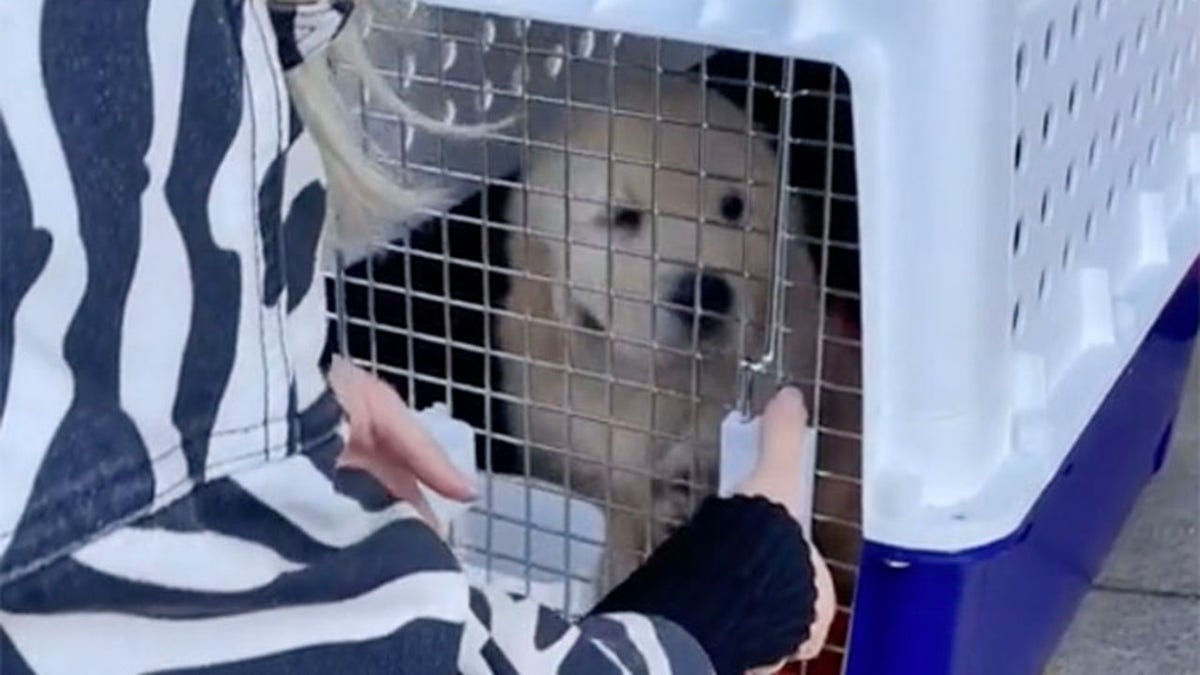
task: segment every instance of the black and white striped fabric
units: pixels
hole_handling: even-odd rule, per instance
[[[316,265],[326,201],[317,153],[289,104],[282,71],[325,45],[343,22],[350,5],[332,1],[272,10],[259,0],[0,0],[0,673],[186,673],[702,673],[711,670],[696,642],[674,624],[634,614],[593,617],[574,625],[536,604],[468,585],[447,547],[403,504],[389,503],[366,477],[334,471],[343,419],[317,365],[325,333],[323,288]]]

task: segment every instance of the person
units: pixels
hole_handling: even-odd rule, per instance
[[[340,357],[320,368],[324,336],[323,253],[349,230],[370,231],[387,208],[411,208],[424,198],[412,188],[389,186],[347,139],[328,105],[330,86],[316,67],[353,12],[346,1],[180,0],[0,0],[0,532],[0,671],[6,673],[200,673],[740,673],[814,655],[825,639],[834,608],[828,570],[797,524],[799,440],[807,418],[800,393],[784,388],[766,408],[763,451],[757,468],[733,498],[711,499],[637,571],[574,624],[534,602],[468,583],[415,488],[419,481],[451,499],[470,499],[474,488],[446,459],[391,388]]]

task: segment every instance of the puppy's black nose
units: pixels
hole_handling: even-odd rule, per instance
[[[721,324],[721,319],[713,315],[728,315],[733,303],[733,288],[723,277],[708,274],[697,275],[690,273],[679,276],[668,298],[668,302],[676,306],[671,309],[682,320],[690,325],[694,319],[697,309],[702,311],[699,323],[700,337],[708,337],[717,331]]]

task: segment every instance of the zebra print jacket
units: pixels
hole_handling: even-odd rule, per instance
[[[468,584],[447,547],[408,509],[341,480],[333,462],[341,444],[341,413],[317,365],[324,341],[325,300],[317,266],[326,195],[316,149],[289,103],[283,72],[323,47],[343,22],[349,3],[325,2],[274,10],[257,0],[0,0],[0,672],[45,673],[203,672],[208,673],[704,673],[712,669],[697,643],[674,623],[632,613],[592,616],[575,625],[533,603]]]

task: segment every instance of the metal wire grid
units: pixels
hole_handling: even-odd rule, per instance
[[[535,152],[556,153],[643,168],[649,173],[650,218],[689,217],[662,208],[657,183],[666,173],[692,173],[700,188],[694,215],[701,227],[707,223],[705,143],[699,143],[697,167],[675,166],[656,156],[664,126],[695,129],[699,135],[715,129],[743,133],[748,153],[759,138],[774,143],[783,166],[806,164],[808,181],[794,179],[774,200],[786,206],[792,196],[809,217],[809,232],[791,237],[788,245],[809,247],[819,262],[819,338],[815,372],[791,372],[783,361],[767,377],[806,384],[820,439],[814,510],[814,536],[831,563],[842,614],[827,653],[800,672],[831,673],[841,669],[861,543],[859,503],[861,467],[859,423],[823,414],[838,401],[861,410],[860,375],[831,368],[833,362],[858,364],[857,288],[833,282],[831,259],[856,254],[856,240],[835,236],[840,216],[855,207],[854,182],[837,179],[852,163],[853,143],[840,112],[850,104],[844,76],[833,66],[823,66],[826,87],[796,87],[795,64],[787,60],[783,78],[764,82],[757,70],[762,57],[747,55],[746,78],[710,73],[707,47],[424,7],[398,21],[375,25],[371,53],[380,73],[404,91],[432,93],[443,101],[441,118],[468,122],[517,113],[515,124],[478,141],[432,141],[433,151],[414,156],[413,147],[420,134],[360,96],[356,105],[383,159],[412,174],[448,183],[472,184],[479,197],[478,213],[437,213],[427,227],[436,245],[424,247],[398,241],[390,258],[371,260],[335,277],[336,313],[342,341],[356,359],[393,380],[411,402],[421,405],[419,387],[455,406],[462,394],[484,399],[475,423],[481,434],[481,469],[490,476],[498,443],[528,448],[529,439],[513,434],[496,419],[496,400],[517,407],[527,422],[535,409],[558,413],[564,424],[585,423],[626,431],[671,441],[674,437],[651,427],[612,420],[614,389],[641,389],[653,395],[680,398],[692,404],[690,435],[698,437],[696,406],[707,393],[699,391],[703,359],[757,357],[746,336],[767,327],[738,316],[735,344],[697,357],[700,320],[693,320],[689,345],[664,344],[656,339],[659,308],[673,308],[660,297],[654,266],[666,264],[658,252],[658,227],[651,227],[649,251],[626,250],[614,244],[611,229],[602,245],[610,283],[617,255],[640,259],[652,268],[645,297],[606,288],[583,288],[571,282],[569,256],[564,279],[537,275],[496,259],[485,234],[471,255],[454,255],[455,224],[511,235],[526,227],[493,219],[490,201],[497,187],[522,200],[527,213],[530,195],[559,198],[568,224],[572,208],[592,204],[603,208],[609,222],[623,205],[613,199],[612,170],[600,201],[573,194],[570,175],[563,176],[563,190],[550,189],[497,173],[491,157],[516,151],[526,166]],[[537,359],[536,355],[501,352],[494,331],[496,318],[520,321],[526,334],[540,327],[605,337],[605,366],[614,363],[613,348],[629,346],[692,359],[687,391],[671,391],[657,385],[651,368],[648,381],[630,381],[598,369]],[[649,339],[557,323],[511,310],[495,297],[496,282],[510,286],[514,278],[604,294],[610,318],[619,303],[642,303],[652,306]],[[561,530],[532,525],[532,500],[526,492],[524,522],[495,513],[491,481],[477,510],[491,520],[521,526],[527,553],[536,535],[562,537],[563,565],[547,567],[518,556],[506,561],[522,566],[527,588],[535,576],[563,576],[580,585],[592,582],[573,572],[571,510],[564,505]],[[556,370],[562,378],[584,377],[604,385],[608,415],[576,411],[567,386],[558,404],[533,401],[528,386],[534,368]],[[527,123],[539,106],[558,110],[569,128],[572,117],[601,115],[607,119],[606,149],[573,147],[569,133],[555,139]],[[700,119],[683,119],[664,112],[659,94],[664,79],[700,78]],[[616,119],[644,120],[651,131],[650,158],[613,157]],[[505,391],[491,366],[478,373],[456,372],[457,354],[472,354],[480,362],[518,358],[525,374],[522,392]],[[720,129],[708,121],[708,100],[717,90],[742,92],[746,124],[738,129]],[[653,80],[656,93],[651,111],[621,105],[617,73],[639,73]],[[799,129],[787,118],[772,133],[750,124],[763,99],[811,119]],[[601,78],[606,83],[602,101],[575,94],[576,75]],[[699,64],[690,74],[664,66],[663,53],[693,51]],[[713,489],[694,456],[684,487],[695,497]],[[455,313],[482,316],[480,334],[460,340]],[[454,297],[454,280],[468,273],[479,280],[479,297]],[[440,308],[440,330],[422,331],[417,305]],[[474,550],[491,570],[505,555],[494,550],[490,537]],[[563,456],[564,485],[570,484],[573,462],[568,448],[541,446],[535,449]],[[383,341],[400,341],[404,353],[400,363],[390,362],[379,347]],[[608,515],[627,510],[606,490],[598,501]],[[755,178],[749,170],[738,178],[753,209]],[[771,285],[766,270],[738,270],[747,281]],[[413,273],[433,267],[439,276],[427,291]],[[571,614],[587,610],[571,603],[569,582],[562,603]],[[588,247],[568,230],[559,244]],[[696,292],[695,317],[732,318],[704,312]],[[356,293],[366,301],[348,310],[346,295]],[[456,165],[464,150],[474,160],[473,169]],[[421,356],[432,348],[441,351],[441,365]],[[513,69],[508,77],[493,76],[496,62]],[[827,320],[833,305],[846,308],[840,320]],[[461,76],[455,65],[474,61],[469,77]],[[695,236],[693,260],[702,260],[701,237]],[[530,478],[529,452],[517,472]],[[731,408],[736,392],[730,390],[720,404]],[[351,331],[367,336],[355,345]],[[391,276],[378,273],[391,264]],[[611,453],[604,461],[613,470]]]

